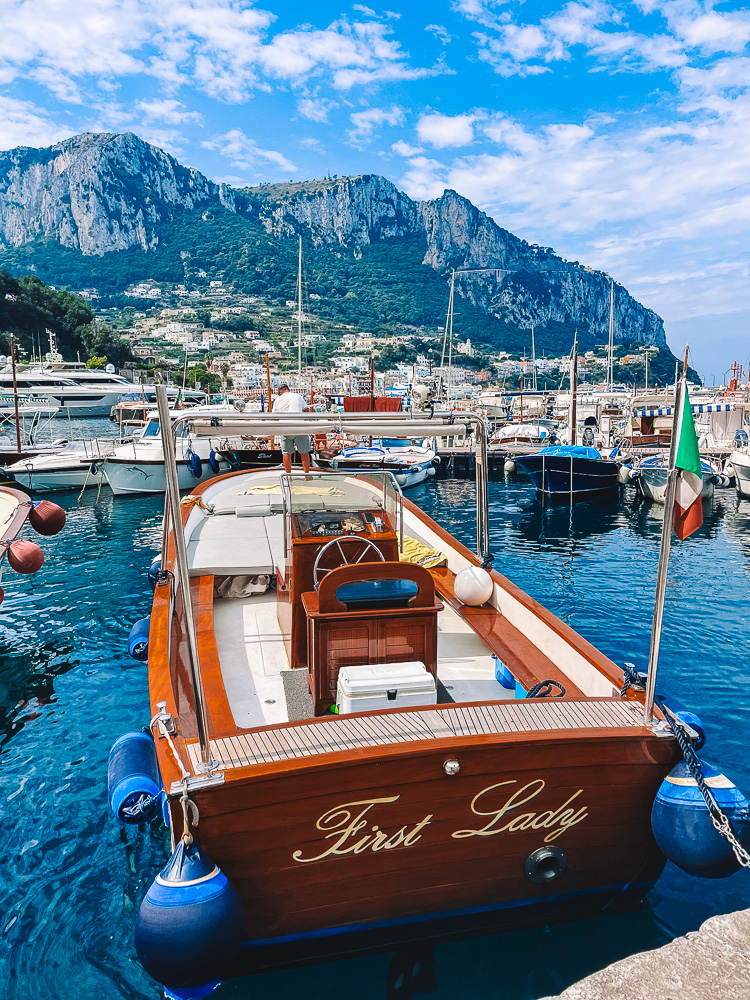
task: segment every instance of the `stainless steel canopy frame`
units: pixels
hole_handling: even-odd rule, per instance
[[[232,410],[224,412],[186,411],[173,419],[170,434],[164,432],[171,419],[165,386],[157,386],[157,400],[164,457],[166,481],[162,565],[166,565],[169,526],[174,540],[176,575],[168,581],[171,587],[182,587],[190,678],[193,689],[200,749],[199,772],[210,777],[218,766],[212,756],[192,603],[190,594],[188,561],[182,521],[177,471],[175,442],[179,431],[186,424],[189,435],[214,437],[247,434],[266,437],[339,431],[357,435],[384,436],[407,439],[465,432],[468,425],[473,428],[475,441],[477,556],[484,567],[490,566],[487,484],[487,456],[488,426],[484,417],[476,413],[460,411],[435,411],[428,413],[302,413],[298,414],[248,413]]]

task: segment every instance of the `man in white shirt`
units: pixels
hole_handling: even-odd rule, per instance
[[[291,462],[295,449],[300,455],[304,473],[309,472],[310,465],[311,440],[310,435],[303,434],[301,435],[281,436],[283,465],[286,472],[291,472]],[[279,394],[272,407],[272,413],[301,413],[310,410],[301,394],[291,392],[289,386],[286,382],[282,382],[279,387]]]

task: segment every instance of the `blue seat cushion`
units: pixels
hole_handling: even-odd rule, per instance
[[[346,606],[347,610],[362,610],[406,607],[411,599],[415,597],[418,592],[418,586],[414,581],[403,579],[378,579],[376,580],[363,580],[340,585],[336,593],[337,599]]]

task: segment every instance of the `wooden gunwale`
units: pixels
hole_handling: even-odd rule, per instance
[[[15,539],[28,517],[31,510],[31,502],[29,497],[26,493],[11,487],[1,487],[0,492],[10,494],[16,498],[19,502],[11,520],[0,537],[0,542],[9,541]],[[1,560],[3,553],[0,553]]]

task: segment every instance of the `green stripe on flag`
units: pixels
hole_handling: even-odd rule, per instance
[[[675,463],[676,468],[694,473],[697,476],[702,478],[702,471],[698,443],[693,416],[691,410],[687,386],[686,382],[683,386]]]

